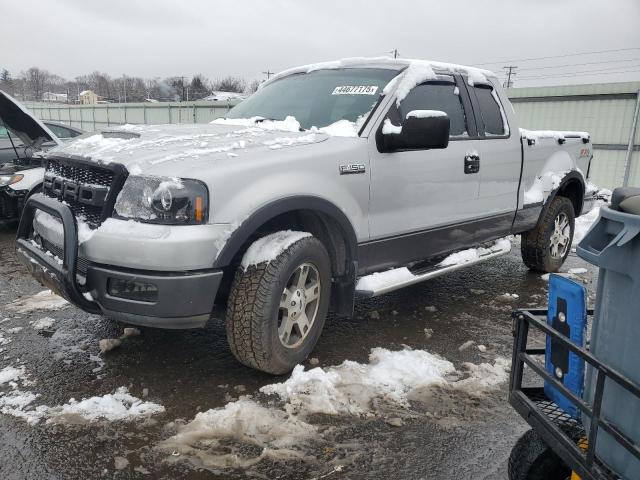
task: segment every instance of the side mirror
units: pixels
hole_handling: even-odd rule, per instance
[[[445,112],[433,110],[413,110],[407,114],[406,118],[401,127],[392,125],[390,120],[386,119],[380,132],[381,134],[379,138],[382,151],[389,152],[399,150],[424,149],[445,149],[449,144],[450,120]]]

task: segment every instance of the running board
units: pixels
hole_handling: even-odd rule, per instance
[[[507,244],[507,240],[497,242],[490,247],[465,250],[455,253],[443,261],[436,265],[414,272],[405,267],[375,273],[359,278],[356,288],[356,295],[363,297],[374,297],[408,286],[415,284],[473,265],[507,254],[511,251],[511,243]],[[456,257],[460,260],[454,263],[449,262]]]

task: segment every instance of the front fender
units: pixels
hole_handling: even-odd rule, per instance
[[[228,266],[237,253],[256,230],[270,220],[282,214],[297,210],[308,210],[325,213],[338,222],[344,232],[350,260],[357,260],[357,237],[352,224],[342,210],[328,200],[313,196],[290,196],[272,202],[256,210],[235,229],[216,258],[214,268],[220,268]]]

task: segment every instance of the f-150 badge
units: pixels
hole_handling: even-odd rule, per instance
[[[366,169],[364,164],[349,164],[347,165],[340,165],[339,170],[341,175],[350,174],[358,174],[365,173]]]

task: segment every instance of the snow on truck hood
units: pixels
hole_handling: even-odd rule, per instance
[[[155,173],[170,162],[178,162],[182,165],[186,164],[190,167],[205,162],[225,160],[236,161],[247,155],[267,155],[284,148],[298,147],[322,142],[331,136],[357,137],[357,127],[353,122],[341,121],[321,129],[300,131],[300,124],[291,116],[283,121],[273,121],[258,119],[219,119],[207,124],[133,125],[125,125],[90,135],[86,135],[49,151],[47,155],[76,157],[91,159],[99,163],[119,163],[125,165],[131,174]]]

